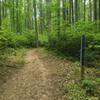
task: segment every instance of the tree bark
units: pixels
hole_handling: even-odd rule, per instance
[[[99,21],[100,19],[100,0],[99,1]]]
[[[16,14],[16,31],[18,34],[19,30],[19,0],[16,0],[16,11],[17,9]]]
[[[44,30],[44,24],[43,11],[43,0],[40,0],[40,9],[39,7],[40,11],[40,30],[42,34]]]
[[[74,24],[74,11],[73,0],[71,0],[71,4],[72,8],[71,6],[72,10],[72,24]]]
[[[94,21],[98,20],[97,19],[97,0],[94,0]]]
[[[12,0],[12,9],[11,10],[12,12],[11,17],[12,15],[11,20],[11,29],[14,33],[15,27],[15,15],[14,17],[15,13],[15,6],[14,2],[16,1]]]
[[[36,44],[35,44],[37,48],[39,46],[38,41],[38,36],[37,23],[37,11],[36,4],[36,0],[33,0],[33,4],[34,14],[34,26],[36,37]]]
[[[57,32],[58,34],[58,38],[60,35],[60,16],[61,18],[60,13],[61,13],[60,10],[60,0],[58,0],[57,4],[58,3],[57,7],[58,5],[57,12],[57,17],[58,27]]]
[[[86,0],[84,0],[84,22],[86,19]]]
[[[71,20],[72,18],[71,13],[72,7],[71,9],[72,5],[72,1],[71,3],[72,0],[69,0],[69,24],[71,24]]]
[[[62,4],[63,8],[62,12],[63,16],[63,21],[66,21],[66,9],[67,9],[65,5],[66,4],[66,0],[62,0]]]
[[[78,0],[75,0],[75,22],[79,21],[78,20]]]
[[[0,1],[0,29],[1,31],[2,22],[1,17],[2,13],[1,15],[2,9],[1,8],[2,8],[1,4],[3,3]]]
[[[92,18],[92,4],[91,0],[89,0],[89,16],[91,18],[89,18],[91,22]]]

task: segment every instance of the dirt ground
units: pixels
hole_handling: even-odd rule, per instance
[[[47,60],[45,56],[38,55],[38,53],[34,50],[28,50],[25,56],[25,66],[16,73],[13,75],[11,77],[7,82],[3,84],[2,88],[0,90],[0,100],[67,100],[67,98],[63,97],[62,86],[63,85],[61,85],[63,81],[62,80],[58,69],[59,67],[59,65],[63,67],[63,65],[60,65],[56,60],[50,59],[48,58]],[[59,72],[59,77],[58,75]]]

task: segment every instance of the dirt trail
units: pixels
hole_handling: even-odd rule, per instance
[[[53,81],[52,78],[52,74],[48,67],[46,66],[45,62],[43,62],[33,50],[29,50],[31,51],[28,51],[25,57],[25,62],[26,62],[24,67],[21,69],[14,75],[4,84],[3,85],[1,90],[0,91],[0,100],[63,100],[62,97],[62,93],[61,95],[60,90]]]

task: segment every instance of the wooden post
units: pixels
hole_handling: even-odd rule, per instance
[[[81,38],[81,46],[80,59],[81,71],[81,80],[85,79],[84,78],[84,70],[85,58],[85,53],[86,41],[86,36],[83,34]]]

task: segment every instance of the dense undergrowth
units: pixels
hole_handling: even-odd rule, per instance
[[[50,37],[51,37],[50,39],[49,46],[52,48],[56,49],[56,50],[61,52],[65,54],[66,55],[70,55],[70,56],[79,58],[80,54],[81,38],[82,34],[85,34],[86,36],[86,56],[85,54],[86,59],[86,63],[90,64],[88,63],[90,62],[92,66],[93,64],[91,62],[97,62],[95,61],[100,60],[100,26],[98,26],[94,23],[88,23],[90,22],[85,23],[81,22],[78,22],[76,25],[71,27],[72,28],[66,28],[68,29],[64,32],[61,32],[61,33],[59,37],[57,37],[57,33],[52,33]]]
[[[81,38],[82,34],[86,34],[86,63],[91,64],[89,65],[94,65],[98,66],[98,62],[100,59],[100,26],[95,23],[87,22],[79,22],[75,25],[70,27],[65,28],[67,29],[63,31],[63,29],[62,29],[60,34],[58,38],[58,36],[57,31],[51,32],[50,35],[49,33],[40,34],[39,35],[39,45],[41,46],[45,46],[45,47],[53,49],[62,53],[65,55],[75,57],[79,59],[80,53]],[[13,48],[14,49],[23,47],[28,48],[35,47],[35,34],[31,31],[27,31],[20,34],[18,34],[10,32],[5,29],[3,29],[0,33],[0,52],[3,53],[6,51],[8,51],[9,48]],[[49,37],[48,39],[48,35],[49,34]]]

